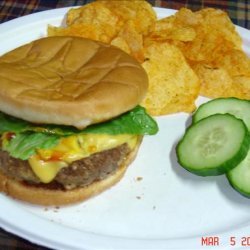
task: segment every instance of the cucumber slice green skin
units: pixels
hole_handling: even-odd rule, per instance
[[[202,176],[212,176],[224,174],[238,165],[246,156],[248,152],[250,144],[250,135],[246,126],[242,120],[238,119],[233,116],[229,114],[215,114],[203,119],[196,123],[190,126],[187,130],[183,138],[181,139],[176,148],[177,158],[180,165],[187,170],[197,175]],[[205,158],[198,167],[195,167],[190,164],[191,163],[186,161],[187,157],[190,159],[195,158],[192,152],[193,152],[199,148],[191,148],[190,134],[193,133],[200,133],[198,127],[205,124],[209,127],[215,120],[222,119],[226,119],[224,118],[231,120],[236,121],[239,125],[242,135],[239,142],[239,147],[235,149],[233,155],[228,155],[227,159],[223,159],[221,162],[217,162],[214,166],[212,162],[212,164],[208,165]],[[185,147],[190,147],[189,151],[190,155],[184,157],[185,153]],[[224,145],[233,145],[234,141],[229,141]],[[202,131],[200,132],[206,135],[207,131]],[[228,139],[230,140],[232,136],[227,135]],[[194,130],[196,132],[190,132]],[[222,126],[226,125],[224,123]],[[236,128],[238,129],[238,124]],[[237,131],[233,132],[236,133]]]
[[[192,122],[195,123],[204,118],[214,114],[219,113],[223,114],[227,113],[231,114],[244,121],[250,132],[250,101],[248,100],[244,100],[232,97],[230,98],[220,98],[214,99],[208,102],[201,105],[194,114]]]
[[[227,178],[232,187],[242,195],[248,198],[250,198],[250,149],[245,159],[237,166],[231,170],[227,173]]]

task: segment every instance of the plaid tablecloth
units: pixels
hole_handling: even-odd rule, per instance
[[[223,9],[227,12],[234,23],[243,27],[250,29],[250,0],[174,0],[147,0],[154,6],[174,9],[178,9],[182,7],[186,7],[193,10],[197,10],[204,7],[211,7]],[[83,5],[87,3],[94,1],[92,0],[0,0],[0,22],[4,22],[8,20],[32,13],[46,10],[51,9],[70,6]]]
[[[148,0],[153,6],[174,9],[179,9],[184,6],[193,10],[197,10],[206,7],[211,7],[223,9],[227,12],[234,23],[243,27],[250,29],[250,0],[174,0],[176,1],[168,0]],[[25,15],[41,11],[57,8],[81,5],[92,2],[94,0],[0,0],[0,23]],[[9,250],[15,249],[38,250],[44,250],[48,248],[46,248],[35,245],[29,242],[18,237],[8,233],[0,229],[0,249]]]

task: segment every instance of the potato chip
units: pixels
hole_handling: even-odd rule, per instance
[[[159,37],[163,40],[165,39],[179,47],[182,51],[185,57],[190,61],[205,61],[207,62],[212,60],[213,52],[219,48],[223,49],[224,42],[232,44],[231,48],[241,49],[242,41],[233,24],[226,13],[220,10],[213,9],[209,8],[194,12],[188,9],[182,8],[173,16],[162,19],[156,22],[151,31],[146,39],[157,40],[159,41]]]
[[[135,58],[140,62],[143,62],[144,60],[143,49],[143,38],[142,34],[138,33],[136,30],[134,23],[130,20],[129,19],[118,34],[116,38],[116,39],[119,38],[126,42],[129,48],[129,54],[131,55]]]
[[[232,78],[235,85],[239,93],[238,94],[233,96],[243,99],[250,100],[250,77],[248,76],[233,76]]]
[[[107,8],[103,2],[101,1],[96,1],[78,8],[73,8],[68,11],[66,21],[67,26],[70,26],[74,24],[108,24],[115,27],[118,23],[118,16]]]
[[[48,26],[48,35],[52,36],[59,35],[65,35],[78,36],[109,43],[122,49],[137,59],[138,61],[143,62],[144,58],[143,53],[143,35],[148,33],[149,28],[156,20],[156,14],[152,7],[148,2],[143,0],[125,1],[111,1],[99,0],[101,1],[96,1],[78,8],[71,9],[67,14],[66,22],[68,27],[58,27]]]
[[[201,81],[201,90],[200,94],[210,97],[224,97],[233,96],[241,98],[249,99],[249,91],[250,63],[248,58],[242,50],[242,41],[233,24],[226,13],[220,10],[208,8],[196,12],[183,8],[174,15],[160,20],[156,22],[145,39],[145,44],[149,45],[155,42],[168,42],[178,47],[182,52],[190,66],[194,69]]]
[[[241,50],[232,49],[224,53],[215,52],[214,55],[214,61],[213,61],[206,65],[203,63],[197,63],[193,68],[199,77],[202,79],[201,94],[207,96],[214,98],[217,97],[236,97],[244,99],[250,99],[250,59]]]
[[[92,39],[93,40],[100,41],[106,43],[110,43],[112,38],[114,35],[114,29],[110,26],[101,24],[97,25],[93,24],[80,24],[76,23],[68,27],[54,27],[49,25],[47,30],[48,34],[48,36],[75,36]]]
[[[161,33],[163,32],[155,32],[149,36],[148,36],[144,38],[144,42],[145,46],[147,46],[155,42],[166,42],[170,43],[175,44],[175,42],[187,42],[192,41],[195,39],[196,35],[196,33],[194,29],[193,28],[185,27],[180,27],[182,28],[177,28],[170,30],[172,31]],[[176,44],[180,47],[182,45],[180,44]]]
[[[193,67],[194,71],[196,72],[198,76],[201,80],[201,85],[200,94],[211,98],[224,97],[229,97],[233,96],[233,92],[235,92],[232,79],[229,75],[227,71],[221,68],[214,68],[208,65],[202,64],[197,64],[197,65]]]
[[[66,21],[67,27],[58,27],[48,26],[48,36],[54,36],[58,35],[60,36],[65,35],[78,36],[95,40],[101,41],[106,43],[110,43],[114,36],[117,34],[118,30],[117,24],[118,22],[118,17],[100,2],[93,2],[93,3],[82,6],[84,7],[74,8],[70,9],[67,15]]]
[[[184,55],[188,61],[203,62],[209,62],[214,61],[215,55],[215,54],[220,53],[225,53],[225,51],[224,46],[228,45],[228,47],[232,48],[235,46],[230,42],[225,40],[221,35],[213,33],[208,33],[204,30],[202,29],[196,32],[196,37],[193,41],[189,43],[181,44],[181,46],[177,45],[181,50]],[[220,51],[222,52],[217,52]]]
[[[156,14],[154,10],[150,4],[147,1],[143,0],[123,0],[117,1],[113,0],[113,1],[108,0],[104,1],[105,0],[99,0],[98,2],[102,3],[111,11],[117,16],[120,21],[120,27],[124,25],[128,20],[134,23],[136,29],[138,33],[140,33],[144,35],[147,34],[150,26],[153,25],[156,20]]]
[[[200,88],[199,78],[196,75],[186,62],[184,57],[178,48],[167,43],[160,43],[158,44],[153,44],[145,49],[145,56],[146,60],[142,65],[148,74],[149,80],[149,90],[142,104],[148,111],[152,115],[160,115],[173,113],[182,111],[191,112],[195,109],[195,99],[197,98]]]
[[[219,33],[225,38],[225,40],[232,42],[235,46],[235,48],[241,49],[242,45],[242,40],[238,33],[237,32],[235,27],[226,12],[222,11],[223,10],[209,8],[205,8],[195,13],[197,16],[201,16],[202,20],[202,24],[208,28],[208,31]]]
[[[223,53],[220,52],[222,51],[215,52],[214,58],[213,65],[218,67],[222,67],[228,71],[230,75],[235,76],[241,76],[245,75],[250,77],[250,60],[246,54],[242,51],[237,49],[229,49]],[[224,47],[225,49],[225,45],[224,43]]]
[[[205,65],[200,64],[195,67],[195,71],[201,80],[201,87],[200,94],[209,97],[213,98],[224,97],[235,97],[243,99],[250,99],[250,77],[238,76],[231,76],[226,69],[220,68],[215,68]]]
[[[128,44],[124,38],[123,37],[119,37],[119,36],[115,38],[111,41],[111,45],[113,45],[119,48],[129,54],[131,53],[131,51]]]
[[[170,16],[159,20],[158,19],[152,27],[151,25],[150,31],[146,39],[156,40],[158,41],[171,40],[188,41],[192,41],[195,39],[196,35],[195,29],[190,25],[188,25],[186,20],[180,20],[179,16],[183,17],[181,13],[186,16],[194,15],[193,12],[187,9],[183,8],[174,16]],[[194,21],[190,23],[195,23]]]
[[[147,33],[150,26],[154,23],[156,19],[156,15],[152,7],[148,2],[143,0],[125,1],[124,0],[118,1],[110,1],[100,0],[83,6],[79,8],[72,9],[68,12],[66,22],[68,26],[76,23],[80,24],[85,23],[97,24],[101,23],[104,24],[108,24],[116,28],[117,32],[127,23],[127,21],[133,22],[135,28],[138,33],[145,34]]]
[[[148,2],[140,0],[128,1],[107,1],[102,0],[95,2],[107,9],[117,18],[115,23],[111,24],[117,28],[117,34],[112,38],[111,44],[116,45],[120,48],[127,52],[141,62],[144,60],[143,53],[143,34],[147,33],[150,26],[154,23],[156,19],[156,15],[152,7]],[[83,18],[84,13],[80,14]],[[109,23],[109,20],[106,21]]]
[[[118,47],[141,62],[149,77],[149,90],[143,104],[152,115],[160,115],[184,111],[192,112],[195,107],[195,100],[199,94],[213,98],[234,96],[239,98],[250,99],[250,60],[242,50],[242,41],[233,24],[226,13],[221,10],[209,8],[194,12],[184,7],[171,16],[157,20],[155,11],[147,1],[141,0],[124,0],[118,1],[98,0],[80,7],[72,9],[68,12],[66,20],[67,27],[58,27],[48,26],[48,35],[62,35],[79,36],[107,43]]]

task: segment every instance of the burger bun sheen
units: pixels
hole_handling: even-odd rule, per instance
[[[81,129],[91,124],[108,120],[121,114],[131,109],[140,103],[146,94],[148,83],[147,74],[139,63],[125,52],[113,46],[87,39],[75,37],[48,37],[39,39],[15,49],[5,54],[0,57],[0,79],[1,83],[0,96],[0,107],[1,111],[8,114],[28,121],[33,123],[67,125],[74,126]]]

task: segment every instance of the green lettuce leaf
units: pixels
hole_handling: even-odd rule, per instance
[[[143,107],[137,106],[132,110],[111,120],[99,124],[95,124],[88,127],[82,130],[79,130],[73,127],[69,126],[47,125],[36,125],[1,113],[0,118],[0,134],[4,132],[12,132],[17,133],[30,131],[35,132],[50,134],[55,134],[65,136],[81,133],[103,133],[112,135],[123,134],[131,134],[146,135],[144,134],[152,135],[158,133],[158,128],[157,124],[153,118],[148,115]]]
[[[130,111],[122,115],[107,122],[99,124],[97,124],[87,127],[84,131],[84,133],[94,133],[111,134],[115,135],[118,134],[122,134],[153,135],[157,133],[158,131],[158,127],[156,121],[146,113],[145,109],[139,106],[137,106],[137,107]]]
[[[0,134],[4,133],[5,132],[13,132],[17,133],[22,132],[26,130],[30,127],[30,124],[27,122],[23,120],[16,118],[13,117],[0,112]]]
[[[37,148],[42,149],[46,149],[51,148],[57,145],[60,139],[60,136],[56,135],[51,135],[43,133],[19,133],[21,134],[16,134],[16,136],[8,142],[2,145],[4,150],[9,152],[9,153],[12,157],[24,160],[26,160],[31,156],[35,154]]]
[[[130,111],[109,121],[92,125],[82,130],[79,130],[70,126],[46,125],[37,125],[0,113],[0,134],[7,132],[15,133],[15,135],[10,141],[3,140],[2,149],[8,151],[12,157],[18,158],[26,161],[28,158],[36,153],[36,149],[48,149],[56,146],[61,138],[67,136],[86,133],[105,134],[116,135],[120,134],[151,135],[158,133],[158,126],[154,119],[147,114],[144,108],[138,106]]]

